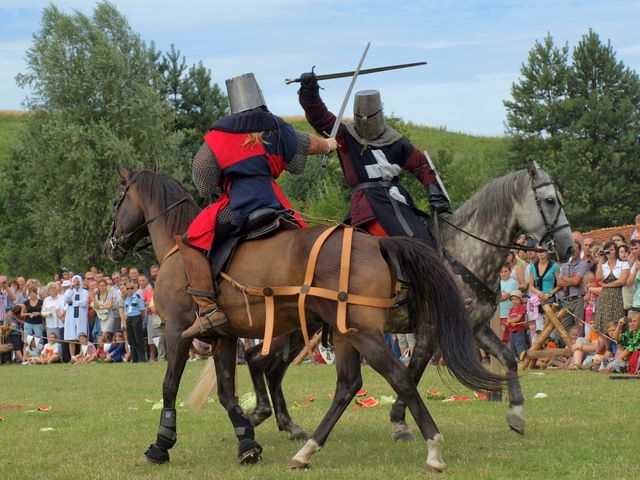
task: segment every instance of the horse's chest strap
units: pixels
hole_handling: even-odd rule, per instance
[[[312,353],[307,328],[305,310],[305,301],[307,296],[314,296],[338,302],[337,313],[337,327],[340,333],[345,334],[354,333],[358,330],[346,327],[347,304],[352,304],[382,308],[389,308],[393,306],[396,300],[395,296],[391,298],[370,297],[349,293],[349,278],[353,228],[345,225],[336,225],[322,232],[311,249],[309,256],[303,285],[295,286],[253,287],[242,285],[223,271],[219,274],[233,286],[248,295],[257,296],[263,296],[265,300],[265,331],[261,355],[268,355],[273,337],[275,314],[274,296],[298,296],[298,309],[301,328],[308,354],[312,358]],[[338,228],[343,228],[343,237],[338,291],[312,286],[317,260],[322,247],[331,234]]]

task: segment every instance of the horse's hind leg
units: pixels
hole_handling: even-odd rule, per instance
[[[416,335],[416,345],[408,366],[409,372],[416,386],[418,385],[426,367],[433,355],[434,349],[434,339],[426,340],[420,338]],[[415,441],[415,438],[411,432],[405,420],[406,410],[406,404],[398,397],[392,407],[390,413],[390,419],[392,423],[392,436],[394,440],[403,441]]]
[[[318,427],[304,446],[290,461],[288,465],[289,468],[306,468],[310,466],[309,460],[311,456],[319,451],[325,443],[331,431],[362,385],[360,355],[357,350],[347,343],[343,336],[336,333],[334,334],[335,362],[337,373],[337,381],[335,394],[332,404]]]
[[[425,469],[429,470],[442,471],[446,466],[442,459],[443,438],[419,394],[415,384],[408,371],[394,355],[385,343],[383,338],[380,334],[370,333],[361,333],[353,336],[350,340],[353,344],[363,355],[370,366],[385,378],[396,393],[408,407],[428,445],[428,454]]]
[[[276,415],[276,419],[279,431],[289,431],[289,439],[296,440],[309,438],[306,432],[292,420],[287,408],[282,388],[282,380],[289,366],[297,353],[304,345],[304,341],[300,331],[295,331],[288,335],[276,338],[272,344],[271,353],[267,356],[260,356],[261,344],[253,347],[247,351],[245,355],[256,394],[256,408],[248,416],[255,427],[271,415],[271,408],[265,382],[265,375],[267,381],[270,395]]]
[[[509,398],[509,409],[507,417],[507,421],[510,428],[519,434],[524,435],[525,428],[524,405],[524,398],[519,381],[518,374],[518,366],[516,358],[512,351],[500,340],[489,326],[484,324],[481,328],[474,332],[477,343],[484,349],[497,358],[500,363],[507,369],[507,382]]]
[[[163,384],[163,408],[161,412],[160,424],[156,440],[145,453],[145,458],[148,463],[158,464],[170,462],[168,450],[174,446],[177,440],[176,425],[176,412],[175,405],[179,384],[187,361],[189,348],[191,343],[190,339],[182,339],[179,332],[169,331],[165,334],[167,367]]]
[[[409,371],[415,385],[418,385],[428,364],[432,357],[435,350],[434,325],[416,325],[415,332],[416,344],[408,366]],[[415,441],[415,438],[411,432],[405,420],[406,410],[406,406],[401,398],[397,398],[392,407],[390,413],[390,419],[392,423],[392,436],[394,440],[403,441]],[[413,300],[408,303],[408,311],[411,318],[420,318],[417,308]]]
[[[221,346],[215,361],[216,373],[218,381],[218,396],[221,403],[227,412],[234,428],[234,432],[238,440],[238,460],[240,464],[256,463],[261,459],[262,447],[255,439],[254,429],[251,423],[238,404],[235,392],[235,380],[237,337],[222,337]]]

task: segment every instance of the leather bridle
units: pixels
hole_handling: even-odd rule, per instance
[[[192,197],[186,196],[172,204],[159,214],[135,227],[130,233],[123,234],[118,237],[115,236],[115,221],[120,207],[125,198],[129,188],[136,178],[136,175],[133,175],[116,197],[114,207],[115,212],[109,235],[107,239],[107,243],[111,249],[110,258],[114,251],[120,251],[125,256],[132,252],[138,252],[148,247],[151,243],[147,243],[137,248],[129,244],[129,240],[135,233],[149,225],[159,218],[165,215],[170,211]]]

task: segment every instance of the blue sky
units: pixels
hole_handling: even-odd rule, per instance
[[[354,69],[366,43],[372,43],[363,68],[427,60],[428,66],[359,77],[355,89],[380,89],[386,112],[416,123],[474,134],[501,135],[504,131],[505,110],[502,102],[510,97],[510,85],[519,78],[519,70],[534,42],[550,32],[557,43],[574,46],[590,27],[605,41],[610,40],[621,61],[640,72],[640,1],[627,0],[587,1],[540,0],[440,1],[256,0],[215,1],[209,0],[112,0],[134,29],[147,42],[154,41],[159,49],[166,51],[173,42],[190,64],[202,60],[221,86],[226,78],[251,71],[256,74],[270,109],[280,115],[298,115],[303,113],[297,103],[296,86],[283,84],[284,78],[297,76],[315,65],[317,74]],[[15,85],[14,75],[25,71],[24,57],[34,34],[39,30],[42,10],[50,2],[42,0],[0,0],[0,110],[19,109],[27,93]],[[321,93],[330,109],[338,111],[349,80],[333,80],[320,83],[325,89]],[[90,15],[96,3],[88,0],[60,0],[53,3],[69,14],[75,9]]]

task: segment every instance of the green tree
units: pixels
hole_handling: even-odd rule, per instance
[[[521,68],[522,79],[512,87],[513,100],[505,102],[512,158],[518,162],[529,157],[538,160],[564,191],[567,215],[574,228],[588,229],[630,222],[638,208],[637,198],[640,193],[640,175],[637,168],[640,157],[640,81],[638,75],[618,61],[610,42],[603,44],[595,32],[589,31],[573,50],[569,65],[567,48],[556,49],[549,35],[543,44],[536,42],[529,56],[529,62]]]
[[[11,213],[11,224],[2,237],[4,261],[16,272],[29,273],[52,272],[62,264],[81,269],[93,264],[104,265],[100,247],[106,237],[113,214],[111,206],[117,186],[116,165],[120,163],[136,170],[155,166],[183,181],[189,178],[189,154],[181,147],[185,135],[173,130],[174,113],[162,93],[165,84],[155,64],[160,54],[143,42],[113,5],[104,2],[97,5],[91,18],[78,12],[68,15],[51,5],[44,9],[41,27],[27,53],[27,72],[18,76],[18,83],[31,89],[32,95],[25,101],[31,111],[24,134],[19,136],[12,160],[2,173],[9,181],[5,208]]]

